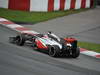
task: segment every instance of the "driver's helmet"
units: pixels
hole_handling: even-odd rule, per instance
[[[48,35],[52,33],[53,32],[49,31],[47,33]]]

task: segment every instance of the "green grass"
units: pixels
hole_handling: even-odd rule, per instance
[[[92,51],[99,52],[100,54],[100,44],[91,43],[85,42],[78,42],[78,46],[82,48],[84,48]]]
[[[68,11],[70,10],[65,11],[61,11],[49,12],[33,12],[19,11],[10,10],[2,8],[0,8],[0,17],[2,17],[10,20],[16,22],[23,22],[34,23],[32,24],[40,22],[45,21],[59,17],[62,17],[63,16],[72,14],[77,13],[88,10],[89,9],[82,9],[76,10],[72,10]]]

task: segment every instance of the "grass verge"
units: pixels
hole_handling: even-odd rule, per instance
[[[99,52],[100,54],[100,44],[91,43],[85,42],[78,42],[78,46],[82,48],[84,48],[92,51]]]
[[[0,17],[2,17],[10,20],[16,22],[23,22],[28,23],[26,22],[30,23],[34,23],[32,24],[40,22],[45,21],[59,17],[62,17],[63,16],[72,14],[82,12],[90,9],[86,9],[72,10],[62,11],[48,12],[33,12],[19,11],[12,10],[1,8],[0,9]]]

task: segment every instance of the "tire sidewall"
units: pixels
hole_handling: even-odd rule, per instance
[[[16,36],[16,41],[17,39],[16,44],[21,46],[24,45],[25,41],[25,38],[23,34]]]
[[[51,57],[55,57],[59,56],[59,54],[60,48],[58,46],[54,45],[53,46],[49,46],[49,54]],[[55,49],[52,49],[53,48]]]
[[[72,56],[73,58],[77,58],[80,54],[80,48],[79,47],[77,48],[76,49],[72,51]]]

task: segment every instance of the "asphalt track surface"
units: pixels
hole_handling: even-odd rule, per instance
[[[70,57],[62,58],[55,58],[51,57],[44,53],[42,53],[38,51],[33,50],[32,48],[27,46],[23,46],[21,47],[14,44],[9,43],[8,39],[11,35],[12,36],[16,35],[16,32],[4,27],[3,28],[0,24],[0,75],[100,75],[100,59],[96,59],[92,57],[89,57],[84,55],[80,55],[79,58],[75,59],[69,58]]]
[[[31,47],[27,46],[21,46],[21,47],[14,44],[9,43],[8,39],[11,35],[12,36],[16,35],[16,32],[4,27],[0,25],[0,75],[100,75],[100,59],[97,59],[92,57],[86,56],[81,54],[77,59],[73,59],[68,57],[64,58],[55,58],[51,57],[44,53],[37,51],[33,50]],[[98,35],[100,31],[100,18],[98,14],[100,14],[100,9],[98,8],[96,9],[93,10],[95,11],[90,10],[90,11],[85,13],[81,13],[81,15],[78,14],[61,18],[56,19],[43,23],[37,24],[33,26],[30,25],[26,26],[40,32],[48,31],[50,28],[50,30],[55,32],[58,34],[60,33],[62,36],[62,33],[69,34],[75,34],[76,37],[80,39],[80,40],[93,42],[100,43],[100,35]],[[87,15],[84,14],[88,13],[87,14]],[[71,22],[72,21],[74,22]],[[96,37],[97,36],[99,37]]]

